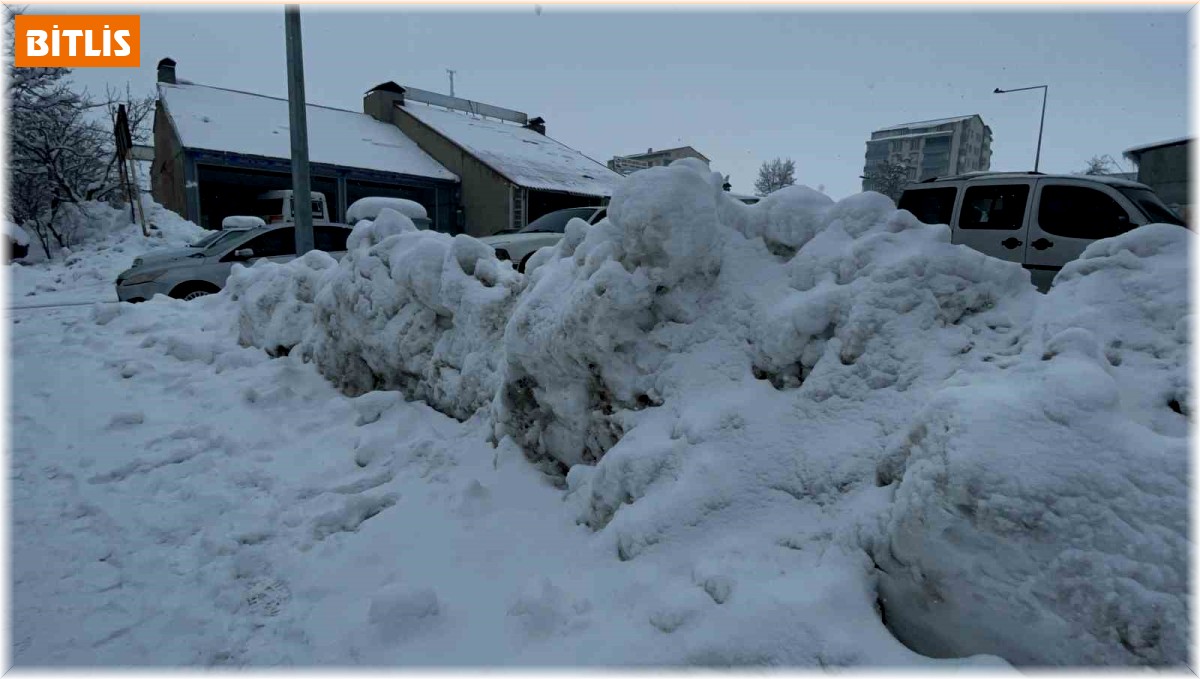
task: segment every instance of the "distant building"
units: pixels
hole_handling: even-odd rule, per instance
[[[1186,213],[1190,200],[1189,158],[1191,139],[1186,137],[1130,148],[1122,154],[1137,165],[1136,181],[1151,186],[1163,201],[1182,215]]]
[[[971,115],[902,124],[874,131],[867,143],[864,171],[864,176],[869,177],[876,166],[885,163],[905,165],[909,168],[909,180],[914,182],[936,177],[990,169],[992,132],[979,115]],[[864,178],[862,190],[875,190],[869,179]]]
[[[650,167],[668,165],[672,162],[684,158],[696,158],[708,164],[711,160],[690,146],[675,148],[655,151],[653,148],[649,148],[646,153],[626,156],[614,156],[607,164],[609,169],[624,175],[630,174],[632,172]]]

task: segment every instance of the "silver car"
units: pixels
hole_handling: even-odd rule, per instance
[[[1077,258],[1095,240],[1113,237],[1147,223],[1166,223],[1184,226],[1184,222],[1163,203],[1150,186],[1103,175],[1054,175],[1025,172],[976,172],[958,176],[931,179],[906,187],[897,205],[925,223],[950,225],[953,244],[961,244],[991,256],[1019,263],[1031,271],[1032,282],[1045,292],[1063,265]]]
[[[294,224],[280,223],[260,227],[214,231],[186,247],[152,252],[135,259],[131,268],[118,275],[116,282],[117,295],[121,302],[139,302],[148,300],[158,294],[188,300],[221,291],[235,262],[249,266],[261,258],[283,263],[296,257]],[[351,227],[343,224],[328,223],[313,225],[315,247],[339,259],[344,254]]]

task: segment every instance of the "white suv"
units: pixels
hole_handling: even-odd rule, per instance
[[[973,173],[966,175],[928,180],[905,188],[898,205],[926,223],[950,225],[953,241],[994,257],[1019,263],[1031,271],[1033,282],[1044,292],[1063,265],[1079,256],[1086,247],[1095,240],[1112,237],[1148,223],[1185,224],[1147,185],[1109,177],[1086,175],[1046,175],[1038,173]]]

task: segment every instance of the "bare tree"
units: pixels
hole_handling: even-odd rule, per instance
[[[75,89],[69,81],[70,70],[65,68],[16,68],[13,61],[15,16],[23,9],[4,6],[9,38],[5,43],[8,104],[10,117],[8,130],[10,210],[12,221],[31,227],[48,258],[52,253],[52,246],[69,247],[81,234],[80,204],[92,200],[121,202],[119,171],[111,125],[120,99],[111,89],[104,99],[94,99],[84,90]],[[146,139],[153,97],[135,98],[128,89],[124,98],[135,138]]]
[[[1108,175],[1116,173],[1119,169],[1118,163],[1109,155],[1094,156],[1086,162],[1087,164],[1082,174],[1087,175]]]
[[[795,184],[794,174],[795,170],[794,160],[777,158],[771,161],[766,161],[761,165],[758,177],[755,182],[755,188],[757,196],[765,196],[784,187]]]
[[[910,174],[911,168],[906,164],[883,161],[871,166],[869,170],[862,177],[864,190],[876,191],[889,197],[894,201],[898,201],[903,190],[910,182]]]

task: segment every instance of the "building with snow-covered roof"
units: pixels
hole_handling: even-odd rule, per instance
[[[292,188],[288,99],[177,81],[174,62],[165,58],[158,67],[158,98],[154,122],[154,147],[151,183],[156,201],[206,228],[220,228],[224,216],[258,213],[258,196],[272,190]],[[306,106],[312,191],[324,194],[333,219],[342,222],[348,205],[365,196],[385,196],[412,199],[425,207],[436,230],[458,232],[459,178],[398,129],[359,112],[310,104]]]
[[[978,114],[960,116],[893,125],[874,131],[867,143],[862,190],[877,190],[872,178],[880,165],[889,164],[908,167],[909,181],[920,181],[934,177],[956,175],[974,171],[981,171],[990,169],[992,132]]]
[[[608,168],[621,174],[626,175],[638,170],[656,166],[665,166],[676,160],[684,158],[696,158],[709,165],[710,159],[690,146],[656,150],[650,147],[645,153],[622,156],[615,156],[606,163]]]
[[[1179,213],[1186,213],[1186,207],[1190,204],[1189,193],[1190,180],[1189,173],[1190,138],[1182,137],[1131,148],[1123,152],[1124,156],[1137,165],[1137,181],[1154,189],[1166,204],[1174,206]]]
[[[404,86],[390,82],[373,87],[364,97],[364,112],[379,121],[392,124],[460,179],[464,230],[471,235],[482,236],[509,229],[519,229],[540,216],[559,209],[603,205],[623,178],[601,163],[546,135],[545,120],[514,110]]]

